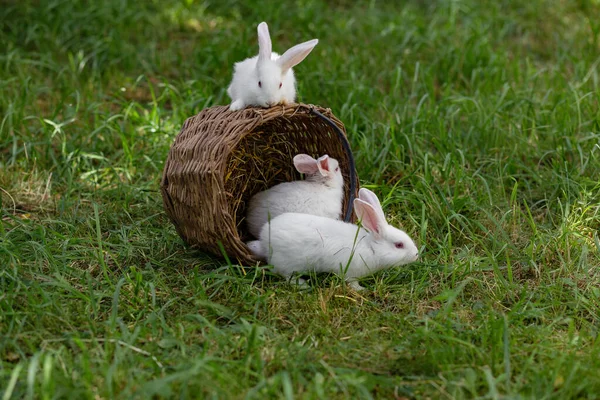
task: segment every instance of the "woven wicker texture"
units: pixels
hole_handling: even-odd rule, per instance
[[[343,210],[347,210],[350,193],[348,173],[349,162],[340,140],[335,131],[327,123],[309,111],[313,108],[329,118],[346,134],[343,124],[327,109],[304,104],[268,108],[248,108],[242,111],[230,112],[228,106],[217,106],[206,109],[187,119],[172,146],[165,164],[161,186],[164,208],[179,234],[187,244],[220,256],[219,241],[228,255],[243,265],[256,264],[255,260],[243,242],[251,238],[246,228],[245,217],[248,201],[255,194],[279,183],[301,178],[293,166],[292,159],[297,153],[305,153],[315,157],[327,154],[339,161],[344,174],[346,191]]]

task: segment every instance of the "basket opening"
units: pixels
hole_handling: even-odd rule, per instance
[[[301,178],[291,162],[296,154],[303,153],[316,157],[326,154],[338,160],[346,183],[343,212],[347,211],[352,187],[349,180],[350,164],[346,150],[347,142],[340,139],[338,128],[345,134],[343,125],[329,110],[313,105],[295,104],[286,106],[276,106],[269,109],[249,108],[241,112],[231,112],[228,106],[217,106],[205,109],[195,116],[187,119],[171,148],[164,168],[161,189],[165,210],[182,238],[187,244],[219,256],[221,252],[220,242],[230,258],[234,258],[242,265],[255,265],[257,261],[243,242],[253,239],[247,230],[245,219],[250,198],[257,193],[282,182],[297,180]],[[353,174],[354,184],[358,185],[357,177]]]
[[[259,192],[281,183],[301,179],[301,175],[295,170],[293,163],[293,157],[300,153],[305,153],[316,158],[326,154],[338,160],[342,169],[345,180],[348,183],[348,164],[344,150],[335,132],[326,124],[313,116],[305,114],[301,116],[295,115],[293,120],[283,117],[275,118],[257,126],[252,130],[247,132],[232,151],[227,162],[224,185],[228,200],[228,204],[231,215],[235,215],[236,226],[240,238],[244,241],[252,238],[246,227],[245,219],[248,203],[251,197]]]

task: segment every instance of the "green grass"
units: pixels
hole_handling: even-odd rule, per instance
[[[600,398],[600,18],[598,0],[400,1],[299,0],[294,2],[222,1],[5,1],[0,8],[0,392],[1,398],[147,398],[154,397],[258,398]],[[265,268],[227,266],[217,259],[187,249],[164,214],[158,186],[168,149],[185,118],[211,105],[225,104],[232,64],[256,52],[256,23],[269,21],[276,51],[317,36],[321,41],[313,53],[296,69],[301,101],[328,106],[348,127],[362,184],[378,192],[392,223],[407,230],[424,249],[420,262],[362,280],[368,290],[357,295],[334,276],[319,277],[310,292],[298,291]]]

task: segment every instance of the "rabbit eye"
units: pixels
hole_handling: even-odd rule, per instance
[[[258,86],[261,87],[262,87],[262,85],[261,81],[258,81]]]
[[[402,242],[397,242],[396,244],[395,242],[395,247],[399,249],[405,248],[404,247],[404,243]]]
[[[283,87],[282,86],[282,83],[280,81],[279,88]]]
[[[335,172],[338,172],[339,171],[339,167],[336,167]]]

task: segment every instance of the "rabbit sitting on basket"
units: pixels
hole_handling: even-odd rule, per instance
[[[282,55],[272,52],[272,46],[267,24],[263,22],[258,25],[259,55],[249,58],[235,64],[232,81],[227,91],[232,100],[230,110],[235,111],[240,110],[250,105],[266,107],[281,103],[294,103],[296,95],[296,83],[292,67],[301,62],[312,50],[317,44],[319,40],[315,39],[297,45],[289,49]]]
[[[251,198],[248,206],[247,219],[248,230],[254,237],[258,238],[263,227],[269,221],[281,214],[291,212],[311,214],[336,219],[340,219],[343,195],[344,180],[337,160],[324,155],[317,159],[305,154],[297,154],[293,160],[294,166],[298,172],[305,174],[305,180],[281,183],[266,190],[258,193]]]
[[[275,272],[289,279],[296,273],[312,271],[336,273],[342,276],[354,290],[363,290],[357,280],[380,270],[410,263],[418,259],[418,250],[415,244],[406,233],[387,224],[384,214],[377,196],[363,187],[359,192],[359,198],[354,200],[354,209],[358,217],[362,222],[362,228],[350,223],[312,215],[295,213],[285,213],[275,218],[262,228],[259,240],[248,243],[249,247],[260,257],[266,258],[273,267]],[[298,283],[303,284],[303,280],[299,278]]]

